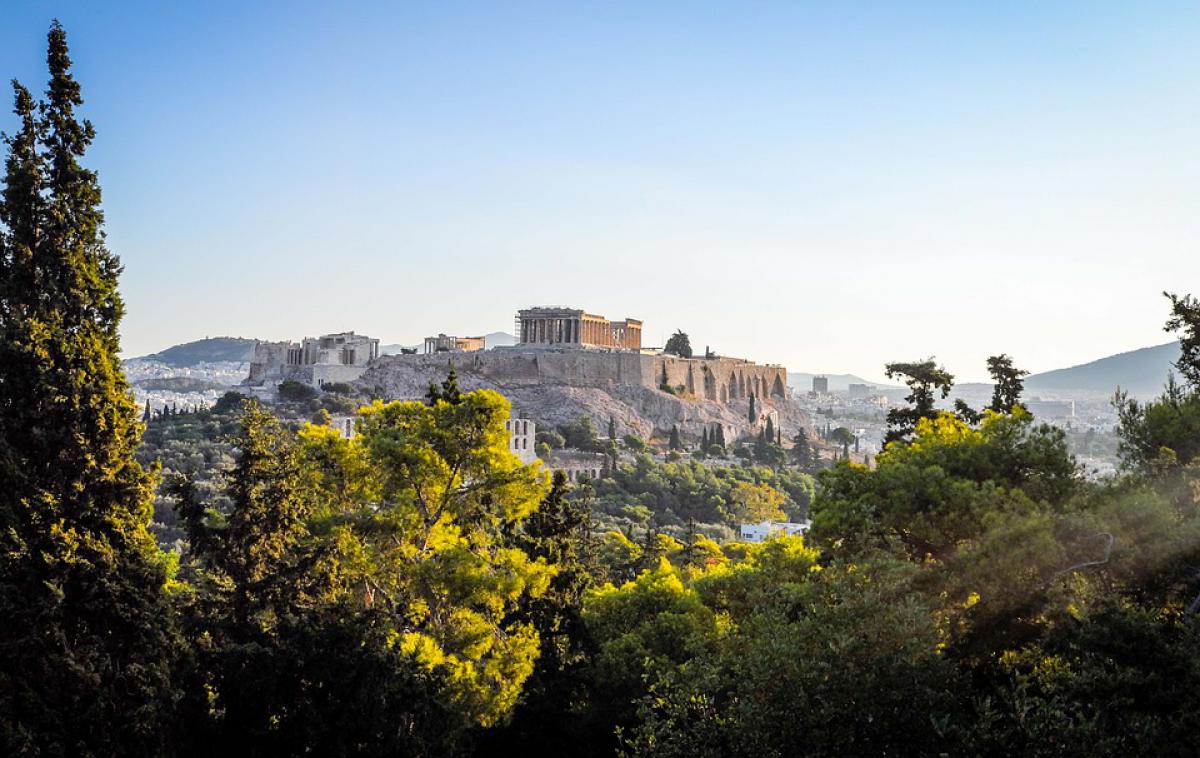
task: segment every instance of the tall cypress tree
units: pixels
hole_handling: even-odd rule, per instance
[[[121,264],[105,247],[97,176],[78,162],[95,135],[90,122],[78,120],[75,110],[83,101],[71,72],[65,33],[56,21],[48,36],[49,85],[45,101],[35,106],[29,91],[14,83],[19,130],[6,140],[7,156],[0,210],[0,460],[0,675],[0,753],[97,754],[159,753],[164,738],[163,711],[171,703],[167,651],[171,648],[170,617],[164,592],[165,566],[149,532],[153,479],[133,459],[140,433],[137,407],[120,368],[118,327],[124,308],[116,287]]]
[[[748,419],[749,423],[754,424],[758,422],[758,415],[756,405],[756,398],[753,392],[749,396],[749,400]]]

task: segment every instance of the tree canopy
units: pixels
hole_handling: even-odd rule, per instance
[[[0,656],[0,752],[94,755],[162,749],[172,694],[168,666],[172,645],[166,592],[169,565],[147,530],[154,480],[134,459],[142,427],[119,361],[119,326],[125,309],[117,288],[120,262],[105,246],[100,188],[95,173],[80,163],[96,133],[75,111],[83,103],[80,86],[73,77],[65,32],[56,21],[48,35],[47,62],[50,76],[44,99],[37,102],[23,85],[13,82],[18,131],[8,138],[3,192],[0,196],[0,482]]]
[[[680,330],[678,330],[668,339],[664,349],[665,353],[687,358],[691,358],[693,354],[688,335]]]

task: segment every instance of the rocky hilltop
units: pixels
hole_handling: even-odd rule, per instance
[[[806,414],[791,399],[784,369],[730,358],[686,359],[673,356],[584,350],[523,350],[516,348],[482,352],[428,355],[385,356],[375,360],[355,384],[389,399],[422,398],[431,382],[441,382],[452,364],[464,391],[485,388],[501,391],[513,404],[514,414],[529,418],[543,425],[557,425],[588,415],[601,429],[611,416],[620,434],[633,433],[648,439],[665,437],[676,426],[685,439],[699,439],[703,429],[723,425],[728,440],[754,435],[770,416],[787,436],[808,422]],[[757,421],[749,420],[750,393],[754,393]]]

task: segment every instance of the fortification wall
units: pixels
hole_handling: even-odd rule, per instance
[[[292,342],[259,342],[255,344],[254,353],[249,369],[248,382],[260,382],[272,377],[278,377],[281,367],[286,365],[287,353],[289,348],[296,345]]]
[[[778,366],[766,366],[731,358],[680,358],[675,356],[573,349],[521,349],[517,348],[475,352],[385,356],[371,363],[374,370],[385,371],[391,367],[421,372],[445,370],[452,363],[458,371],[475,372],[501,388],[544,385],[599,388],[609,390],[618,387],[639,387],[655,389],[664,383],[682,394],[723,403],[746,400],[751,393],[762,400],[788,397],[786,369]]]

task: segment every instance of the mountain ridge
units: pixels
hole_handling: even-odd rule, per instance
[[[1154,395],[1161,391],[1169,373],[1181,354],[1178,340],[1166,343],[1114,354],[1076,365],[1031,375],[1025,379],[1025,390],[1035,392],[1085,392],[1099,394],[1111,394],[1119,388],[1133,395],[1145,396]]]

